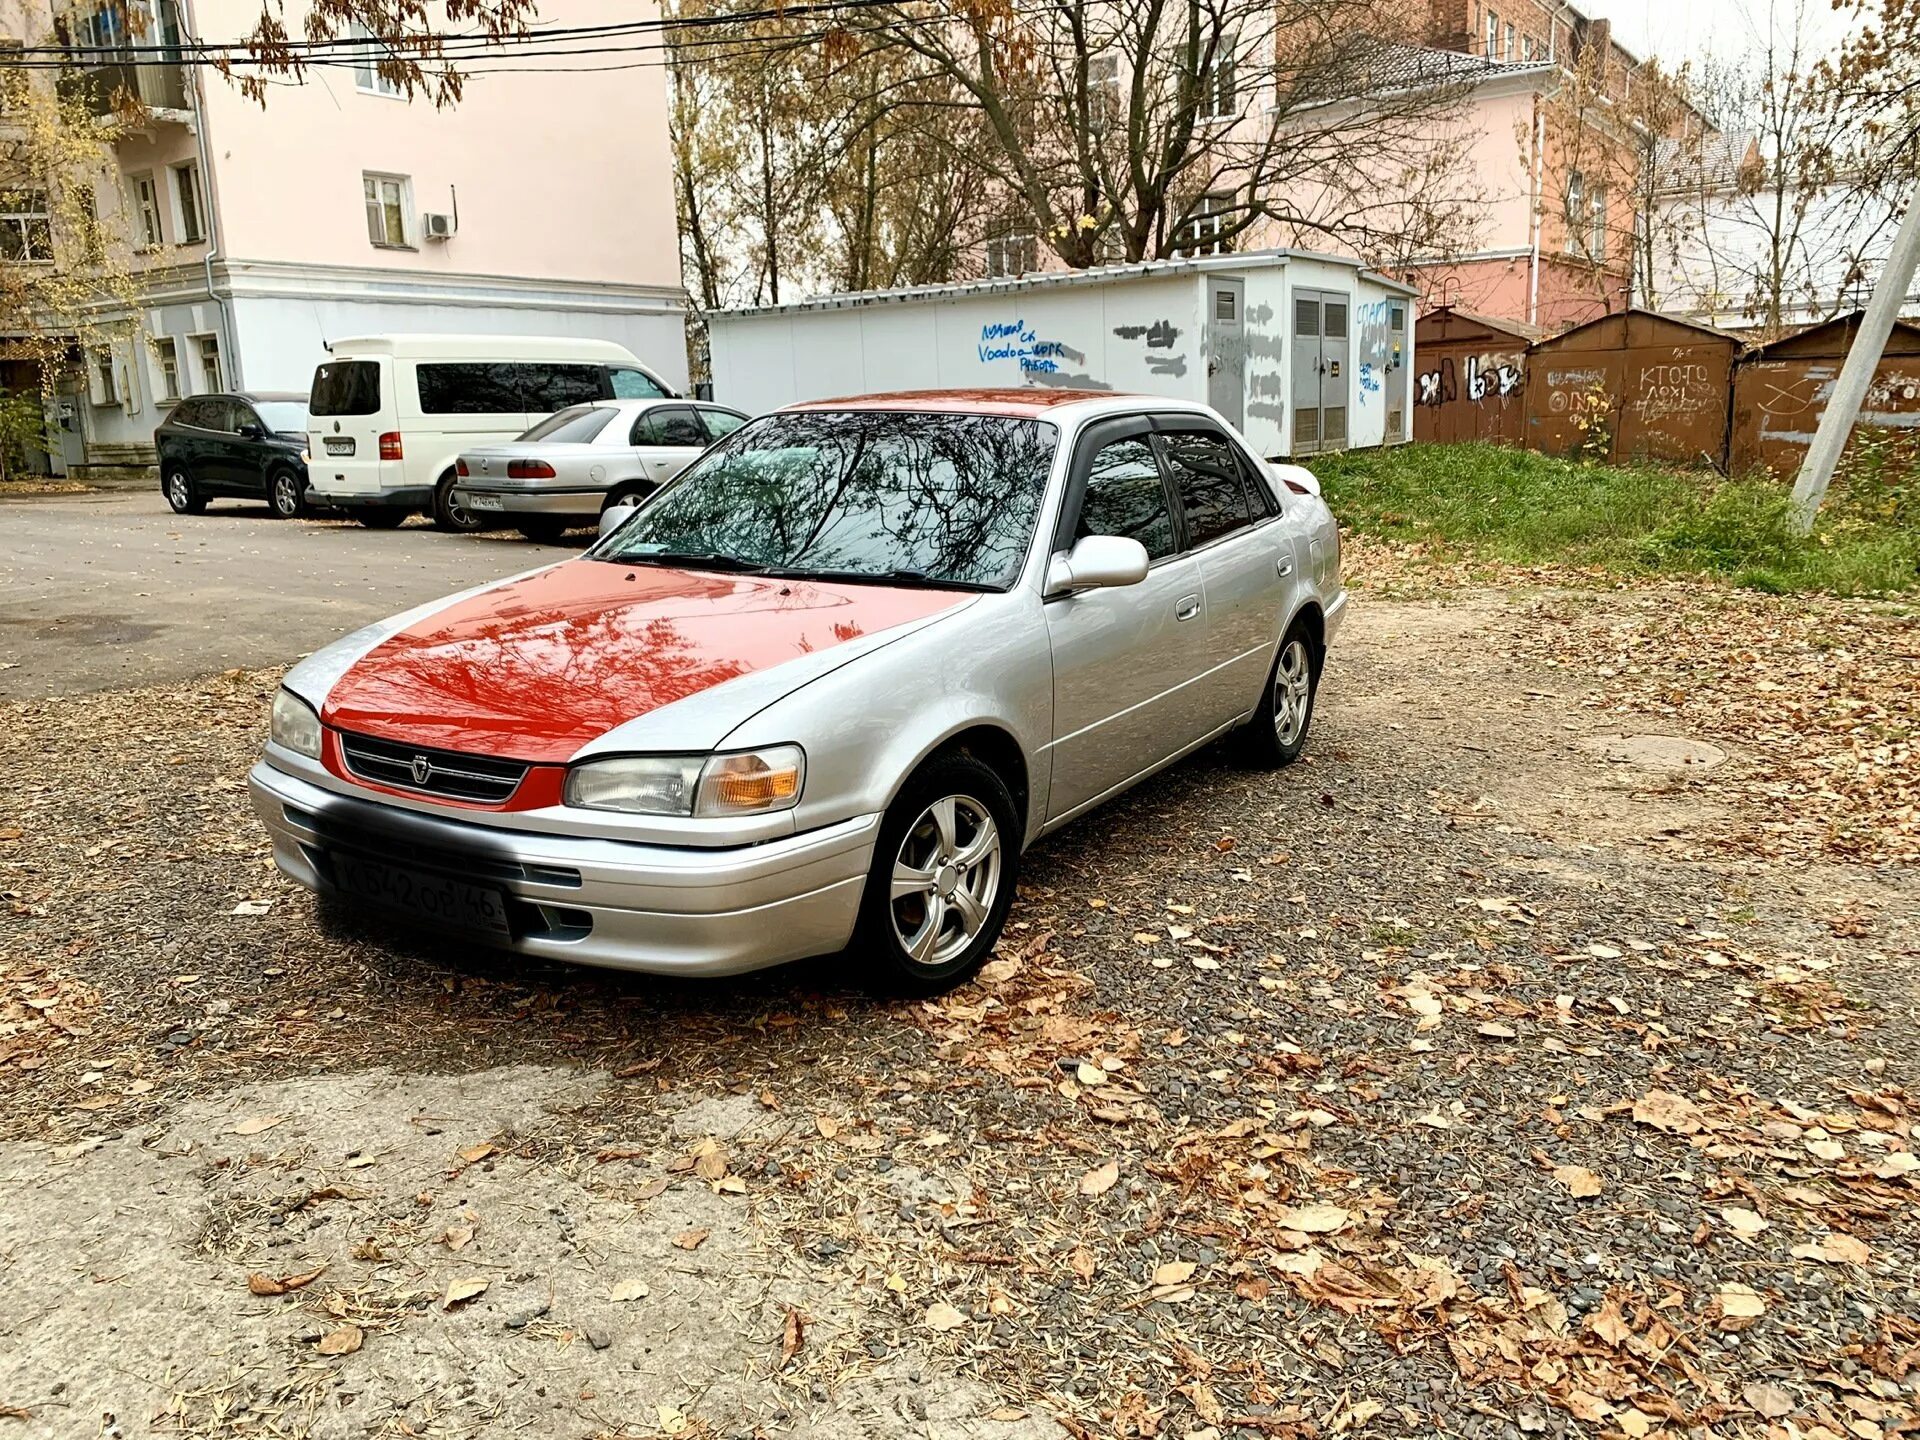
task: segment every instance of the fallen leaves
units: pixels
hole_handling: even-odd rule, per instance
[[[1704,1119],[1698,1106],[1686,1098],[1672,1092],[1657,1088],[1651,1090],[1634,1102],[1632,1113],[1634,1122],[1675,1134],[1690,1135],[1703,1129]]]
[[[363,1344],[364,1333],[357,1325],[346,1324],[322,1336],[315,1345],[316,1353],[326,1356],[341,1356],[357,1352]]]
[[[1730,1332],[1744,1329],[1767,1312],[1766,1300],[1752,1287],[1740,1282],[1726,1282],[1719,1287],[1714,1302],[1719,1314],[1719,1329]]]
[[[1769,1382],[1756,1381],[1745,1386],[1741,1392],[1741,1398],[1747,1405],[1765,1418],[1778,1419],[1792,1413],[1796,1407],[1792,1396],[1779,1386]]]
[[[646,1281],[634,1277],[614,1283],[609,1292],[609,1300],[615,1303],[623,1304],[646,1298],[650,1293],[650,1288]]]
[[[255,1296],[270,1297],[291,1293],[311,1283],[322,1275],[327,1268],[324,1264],[310,1271],[277,1276],[256,1272],[249,1275],[247,1284],[249,1292]]]
[[[248,1137],[258,1135],[282,1123],[286,1117],[278,1115],[258,1115],[239,1121],[231,1127],[228,1133],[237,1136]]]
[[[936,1302],[928,1308],[923,1317],[923,1325],[937,1333],[946,1333],[960,1328],[968,1323],[968,1317],[955,1307],[945,1302]]]
[[[1872,1252],[1866,1244],[1852,1235],[1836,1232],[1825,1236],[1817,1241],[1794,1245],[1790,1251],[1792,1257],[1821,1263],[1867,1265],[1872,1257]]]
[[[1751,1242],[1770,1226],[1770,1222],[1753,1210],[1743,1207],[1723,1207],[1720,1214],[1723,1221],[1735,1235]]]
[[[458,1279],[450,1282],[442,1302],[442,1309],[451,1310],[478,1297],[490,1288],[490,1280],[486,1278],[476,1278]]]
[[[1327,1234],[1341,1231],[1352,1223],[1352,1215],[1343,1207],[1327,1204],[1319,1204],[1298,1207],[1288,1206],[1276,1213],[1275,1220],[1280,1228],[1306,1234]]]
[[[1093,1197],[1101,1195],[1112,1189],[1119,1179],[1119,1162],[1111,1160],[1086,1171],[1080,1178],[1077,1190],[1082,1197]]]
[[[711,1233],[710,1228],[702,1227],[685,1230],[676,1235],[671,1242],[676,1248],[688,1251],[696,1250],[706,1241]]]
[[[1604,1189],[1604,1183],[1599,1175],[1587,1167],[1570,1164],[1556,1166],[1552,1171],[1553,1179],[1563,1187],[1573,1198],[1580,1199],[1592,1198],[1601,1194]]]

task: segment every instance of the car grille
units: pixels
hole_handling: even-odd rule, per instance
[[[340,739],[347,769],[357,777],[394,788],[477,803],[501,803],[512,796],[530,768],[528,763],[403,744],[343,732]],[[417,762],[424,762],[425,777],[419,779]]]

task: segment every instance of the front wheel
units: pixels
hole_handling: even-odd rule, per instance
[[[1268,768],[1278,768],[1294,762],[1304,750],[1316,698],[1321,659],[1318,645],[1305,623],[1297,620],[1281,642],[1261,703],[1241,731],[1242,747],[1251,763]]]
[[[268,502],[271,512],[276,518],[289,519],[300,517],[305,511],[305,482],[293,472],[282,470],[272,475],[268,482]]]
[[[1012,798],[998,773],[972,755],[956,752],[930,759],[902,788],[883,820],[862,903],[858,943],[875,986],[890,993],[923,996],[938,994],[970,979],[991,952],[1011,909],[1017,878],[1021,833]]]
[[[203,514],[207,504],[206,497],[200,494],[185,466],[175,461],[168,467],[163,488],[168,503],[175,513],[194,515]]]
[[[455,533],[476,533],[487,528],[487,522],[456,502],[453,492],[458,477],[455,472],[450,471],[441,477],[434,490],[432,502],[432,518],[436,528]]]

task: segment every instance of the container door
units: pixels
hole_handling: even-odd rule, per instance
[[[1209,279],[1207,285],[1209,318],[1208,403],[1237,429],[1244,425],[1245,361],[1244,306],[1244,282],[1239,279]]]
[[[1386,411],[1385,443],[1394,444],[1409,438],[1407,430],[1409,386],[1408,372],[1407,331],[1408,306],[1403,302],[1389,302],[1389,349],[1385,389]]]
[[[1291,402],[1293,415],[1291,457],[1316,454],[1320,446],[1321,422],[1321,373],[1323,366],[1321,343],[1321,298],[1317,291],[1295,290],[1293,294],[1293,336],[1291,342]]]
[[[1323,452],[1345,449],[1348,443],[1348,401],[1352,380],[1349,358],[1349,301],[1347,296],[1329,293],[1321,296],[1321,349],[1322,361],[1320,395],[1321,413],[1319,449]]]

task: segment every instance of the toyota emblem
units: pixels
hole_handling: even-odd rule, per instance
[[[415,785],[425,787],[434,773],[432,763],[427,755],[416,754],[411,761],[411,775]]]

